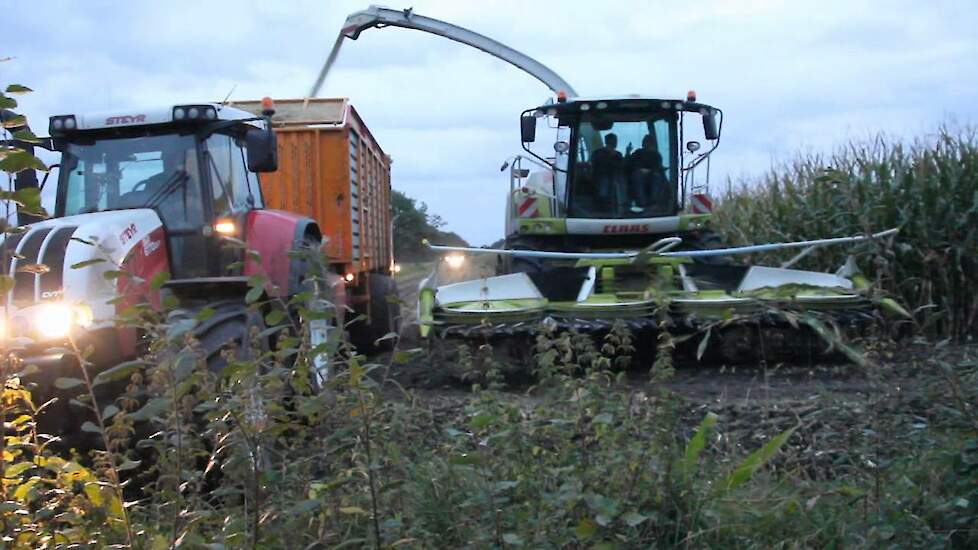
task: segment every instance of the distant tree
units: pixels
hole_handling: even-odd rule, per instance
[[[430,259],[433,254],[421,243],[425,239],[440,244],[464,245],[465,241],[453,233],[444,233],[439,229],[447,224],[440,216],[429,213],[426,204],[411,198],[399,191],[393,190],[392,195],[392,206],[394,217],[394,251],[395,259],[399,261],[419,261]]]

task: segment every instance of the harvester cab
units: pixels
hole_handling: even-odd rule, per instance
[[[697,186],[694,176],[696,166],[706,160],[719,144],[721,112],[716,108],[697,102],[692,91],[684,101],[631,96],[593,99],[571,98],[558,93],[558,101],[525,111],[521,118],[521,141],[528,156],[520,155],[505,165],[510,168],[510,186],[506,214],[506,248],[570,251],[641,249],[666,236],[683,235],[687,244],[697,243],[697,234],[709,217],[708,179]],[[537,126],[555,130],[553,156],[543,157],[530,146],[537,141]],[[705,148],[695,137],[709,141]],[[513,266],[513,270],[522,271],[524,266]]]

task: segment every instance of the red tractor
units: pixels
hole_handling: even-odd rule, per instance
[[[263,317],[248,308],[249,277],[260,274],[265,278],[264,297],[285,303],[304,290],[312,263],[300,253],[320,250],[324,237],[323,226],[310,216],[268,208],[259,175],[278,169],[278,141],[270,119],[274,111],[269,99],[260,115],[222,104],[175,105],[157,109],[51,117],[45,147],[61,153],[54,217],[25,226],[25,232],[8,235],[2,246],[15,285],[4,302],[6,347],[40,370],[30,376],[42,398],[59,394],[53,383],[60,377],[79,377],[77,351],[92,347],[90,375],[141,356],[147,347],[138,329],[119,326],[114,318],[134,303],[149,303],[159,308],[166,295],[174,295],[188,315],[208,306],[216,312],[194,328],[211,367],[218,370],[224,361],[219,351],[230,342],[242,343],[255,323],[263,324]],[[358,271],[354,262],[327,263],[325,280],[339,307],[350,300],[371,318],[356,329],[372,336],[396,329],[397,305],[377,294],[393,292],[389,257],[371,271]],[[41,419],[46,429],[55,432],[77,428],[77,414],[63,397]],[[321,324],[309,332],[321,342],[329,329]],[[342,326],[342,306],[335,322]]]

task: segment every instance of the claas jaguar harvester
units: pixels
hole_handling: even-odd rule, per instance
[[[394,292],[391,276],[389,160],[346,99],[288,103],[279,116],[269,99],[244,103],[242,108],[216,103],[187,104],[109,113],[52,116],[44,146],[61,154],[53,216],[6,238],[2,248],[15,284],[5,303],[6,343],[17,343],[19,358],[38,369],[30,378],[38,384],[38,400],[58,393],[53,384],[60,377],[79,377],[74,349],[94,348],[90,375],[139,356],[147,349],[140,330],[115,325],[115,316],[136,302],[159,306],[166,295],[174,295],[188,316],[208,307],[216,312],[196,327],[196,335],[212,368],[221,367],[221,348],[231,342],[241,343],[256,324],[263,325],[263,315],[248,310],[249,277],[264,276],[266,297],[283,297],[282,304],[308,287],[307,281],[326,279],[334,300],[368,315],[370,321],[352,326],[353,337],[366,342],[395,328],[397,310],[386,296]],[[72,426],[74,413],[65,397],[45,412],[46,424]],[[310,277],[315,262],[308,254],[321,249],[329,255],[325,277]],[[330,328],[314,321],[310,336],[321,342]]]
[[[667,316],[677,326],[697,329],[716,321],[784,309],[826,313],[842,318],[871,315],[875,307],[865,291],[869,285],[850,261],[836,274],[789,269],[794,259],[779,267],[738,265],[736,255],[783,248],[799,248],[798,259],[815,247],[865,241],[894,234],[894,229],[866,235],[725,249],[709,227],[712,207],[708,184],[710,156],[720,143],[723,115],[718,108],[699,101],[691,90],[684,98],[630,95],[583,98],[557,73],[530,57],[481,34],[409,11],[374,7],[349,15],[317,84],[318,88],[335,58],[343,37],[355,39],[368,28],[400,27],[431,33],[481,50],[523,70],[549,87],[554,95],[545,103],[526,110],[519,119],[523,152],[504,163],[509,172],[504,245],[501,249],[465,248],[430,245],[454,259],[460,255],[493,254],[498,257],[497,276],[444,285],[439,283],[437,270],[420,284],[418,307],[421,335],[488,337],[535,331],[541,322],[586,331],[603,331],[620,322],[634,328],[653,328]],[[538,128],[553,134],[552,147],[536,148]],[[895,303],[883,301],[891,310],[901,311]]]

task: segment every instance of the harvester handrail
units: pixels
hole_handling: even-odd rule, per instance
[[[644,251],[608,252],[591,252],[587,253],[500,249],[435,245],[426,240],[422,241],[425,246],[434,251],[476,254],[493,254],[516,257],[560,259],[626,259],[633,258],[641,254],[648,254],[652,256],[675,257],[687,257],[691,258],[745,254],[793,248],[853,243],[877,239],[893,235],[900,231],[897,227],[873,234],[819,239],[793,242],[773,243],[716,249],[675,251],[657,251],[654,247],[663,241],[668,241],[669,237],[658,241]],[[671,240],[666,244],[672,244]]]

